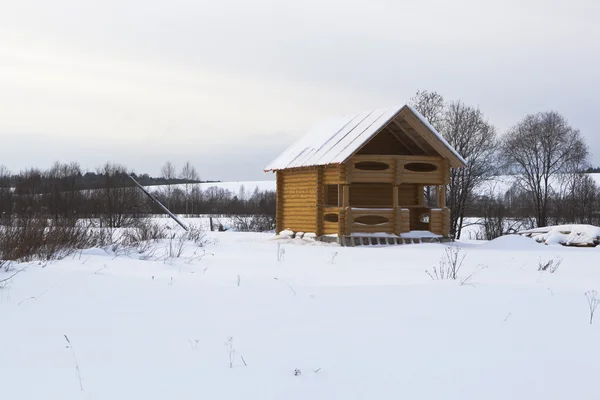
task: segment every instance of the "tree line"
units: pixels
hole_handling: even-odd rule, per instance
[[[17,218],[46,218],[66,224],[73,224],[80,218],[97,219],[102,227],[121,227],[129,225],[139,218],[164,212],[135,185],[130,176],[147,186],[151,183],[165,183],[161,186],[150,187],[149,191],[174,213],[198,216],[202,214],[237,215],[259,215],[274,223],[275,213],[275,193],[271,191],[262,191],[257,188],[242,188],[237,193],[215,186],[202,190],[198,184],[200,180],[195,168],[187,161],[178,174],[173,163],[168,162],[162,167],[160,178],[153,178],[146,175],[137,175],[122,165],[108,162],[93,172],[84,172],[78,163],[56,163],[48,170],[28,169],[16,174],[10,172],[6,167],[0,166],[0,221],[6,223]]]
[[[467,161],[466,167],[452,170],[447,192],[447,204],[451,211],[451,234],[458,239],[468,217],[481,217],[486,239],[490,239],[506,233],[513,227],[540,227],[564,223],[579,223],[600,224],[600,190],[593,179],[586,173],[599,171],[589,166],[589,149],[580,131],[572,127],[564,116],[555,111],[545,111],[525,116],[501,135],[479,108],[466,104],[459,100],[447,101],[439,92],[419,91],[411,98],[411,103]],[[500,174],[513,177],[510,189],[504,193],[498,193],[489,183],[494,182]]]

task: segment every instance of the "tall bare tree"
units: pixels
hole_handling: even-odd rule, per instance
[[[167,161],[162,167],[160,173],[162,178],[164,178],[166,182],[166,187],[165,194],[167,202],[167,209],[168,207],[170,210],[173,187],[172,189],[173,180],[176,176],[176,169],[174,165],[171,161]]]
[[[502,154],[516,176],[518,182],[528,194],[536,212],[536,223],[538,227],[547,226],[549,214],[549,201],[552,190],[552,185],[560,178],[580,171],[586,166],[589,152],[586,143],[578,130],[571,127],[563,116],[556,112],[550,111],[527,116],[515,126],[511,128],[504,138],[502,144]]]
[[[9,169],[3,165],[0,165],[0,225],[7,218],[12,214],[13,208],[13,196],[11,186],[11,173]]]
[[[477,187],[495,174],[497,165],[494,161],[498,144],[496,130],[485,118],[480,109],[465,105],[459,101],[449,103],[445,111],[442,126],[442,133],[445,138],[467,161],[467,167],[451,170],[450,181],[448,188],[448,205],[451,210],[450,233],[459,239],[464,223],[465,215],[475,198],[474,193]]]
[[[197,171],[195,167],[188,160],[184,165],[180,174],[180,178],[185,180],[185,211],[187,216],[189,213],[189,208],[190,198],[192,201],[192,210],[193,208],[193,198],[191,198],[191,182],[199,180],[199,176]]]
[[[410,104],[425,117],[436,130],[441,131],[444,118],[444,114],[446,107],[445,101],[443,96],[436,92],[432,92],[425,90],[418,90],[410,100]]]
[[[436,92],[432,92],[425,90],[421,90],[416,92],[409,102],[420,114],[424,116],[435,129],[441,132],[443,127],[444,114],[446,107],[445,101],[442,95]],[[430,186],[425,186],[425,204],[430,205],[435,205],[435,196]]]
[[[144,211],[145,200],[144,196],[128,177],[130,173],[125,166],[111,163],[106,163],[96,172],[102,176],[102,188],[94,192],[98,208],[98,212],[104,225],[111,228],[116,228],[125,226],[131,222],[133,217]]]

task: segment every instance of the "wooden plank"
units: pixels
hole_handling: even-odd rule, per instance
[[[344,185],[342,191],[342,207],[346,208],[349,206],[350,196],[350,186],[348,185]]]
[[[397,131],[391,128],[390,130],[395,138],[407,149],[407,151],[413,154],[418,153],[418,147],[416,147],[414,143],[409,139],[403,138],[402,135],[403,133],[399,127]]]
[[[283,171],[276,171],[276,235],[283,230],[283,213],[282,215],[283,207],[283,195],[282,191]]]
[[[401,114],[405,121],[409,123],[421,137],[427,141],[431,147],[435,149],[440,155],[449,160],[451,165],[456,168],[464,166],[461,160],[456,157],[452,151],[441,142],[437,136],[433,133],[415,116],[408,110],[404,110]]]
[[[393,120],[396,125],[409,140],[425,155],[432,155],[431,151],[425,146],[417,139],[417,135],[413,134],[412,135],[411,126],[403,121]],[[414,151],[413,153],[418,153],[418,151]]]
[[[338,236],[340,236],[345,234],[346,220],[345,212],[345,208],[342,208],[339,213],[338,216],[339,220],[338,221],[338,233],[337,231]]]
[[[315,219],[316,221],[316,232],[315,232],[317,236],[321,236],[323,229],[322,227],[323,221],[322,204],[324,204],[324,192],[323,177],[323,173],[324,167],[319,167],[317,171],[317,195]]]
[[[424,192],[424,186],[422,185],[417,185],[417,204],[422,207],[423,207],[425,203]]]

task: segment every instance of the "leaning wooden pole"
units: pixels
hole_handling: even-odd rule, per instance
[[[129,176],[129,177],[147,196],[160,207],[176,222],[186,231],[188,231],[188,227],[183,223],[157,199],[130,175]]]

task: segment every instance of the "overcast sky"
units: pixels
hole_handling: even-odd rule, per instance
[[[197,167],[203,179],[232,180],[271,179],[273,175],[262,173],[263,167],[316,122],[329,116],[406,103],[417,89],[437,90],[449,100],[458,99],[479,107],[502,133],[526,114],[556,109],[587,137],[594,165],[600,165],[600,5],[597,0],[429,0],[409,1],[387,0],[302,0],[291,2],[279,0],[97,0],[0,0],[0,162],[14,171],[30,166],[47,167],[54,161],[76,161],[89,170],[108,160],[122,163],[137,171],[156,175],[166,159],[180,166],[188,159]]]

